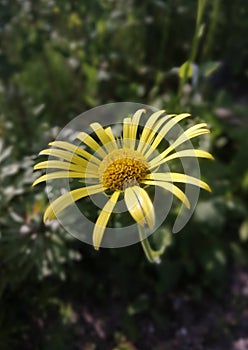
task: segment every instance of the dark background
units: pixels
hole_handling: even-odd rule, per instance
[[[193,60],[198,72],[184,81],[182,65],[191,55],[194,42],[197,6],[205,1],[163,0],[126,1],[102,0],[80,1],[46,0],[0,0],[0,177],[1,181],[0,252],[0,350],[52,350],[107,349],[124,350],[143,349],[166,350],[175,349],[248,350],[248,216],[247,212],[248,186],[247,152],[248,146],[247,128],[248,122],[248,49],[247,44],[248,22],[248,2],[242,0],[208,0],[200,23],[204,25]],[[148,264],[139,244],[121,249],[103,249],[99,252],[70,236],[55,222],[45,227],[41,219],[48,201],[43,185],[31,190],[31,185],[36,176],[32,169],[39,151],[55,138],[60,129],[79,114],[91,108],[105,103],[123,101],[138,102],[166,109],[169,113],[185,111],[192,113],[196,121],[206,121],[212,132],[205,146],[216,158],[215,162],[201,161],[202,177],[213,189],[213,194],[202,193],[194,216],[181,233],[172,236],[170,218],[156,235],[166,235],[169,244],[159,266]]]

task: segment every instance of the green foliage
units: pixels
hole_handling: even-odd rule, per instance
[[[47,1],[16,0],[0,2],[0,31],[2,40],[0,54],[0,211],[0,339],[1,349],[96,349],[99,344],[93,336],[79,329],[75,332],[74,325],[82,310],[91,303],[103,309],[117,301],[125,305],[123,315],[117,315],[118,327],[113,330],[110,342],[113,349],[135,349],[129,340],[138,341],[141,334],[135,322],[143,314],[160,324],[168,323],[167,316],[161,315],[165,295],[173,295],[178,289],[187,292],[199,301],[208,293],[221,296],[227,285],[229,268],[236,264],[247,266],[248,221],[247,217],[248,183],[247,156],[248,143],[247,132],[248,126],[246,51],[248,6],[246,2],[199,1],[198,13],[195,1],[172,0],[152,1]],[[31,185],[37,175],[32,170],[36,154],[55,138],[61,128],[81,112],[100,104],[121,101],[133,101],[164,108],[170,113],[184,111],[190,111],[196,120],[206,121],[212,130],[211,138],[203,138],[201,147],[212,152],[216,158],[215,162],[201,162],[202,176],[214,189],[211,195],[202,193],[194,215],[182,232],[176,235],[170,234],[177,209],[176,205],[167,221],[151,239],[154,248],[163,244],[165,251],[160,265],[154,267],[147,263],[139,245],[116,250],[102,250],[98,252],[71,237],[56,222],[45,226],[41,220],[47,201],[43,186],[32,190]],[[80,343],[82,338],[86,347]]]

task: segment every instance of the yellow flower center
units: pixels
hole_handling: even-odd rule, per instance
[[[113,190],[122,190],[128,187],[139,184],[145,177],[148,172],[148,164],[144,157],[138,152],[133,150],[127,149],[119,149],[113,151],[104,158],[99,168],[99,173],[101,181],[104,187]]]

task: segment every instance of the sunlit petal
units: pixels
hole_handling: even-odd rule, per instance
[[[45,169],[58,169],[69,170],[78,172],[83,171],[85,171],[85,167],[83,167],[80,165],[67,162],[63,161],[51,160],[46,161],[40,162],[35,165],[34,166],[34,170]]]
[[[171,115],[167,115],[161,118],[155,123],[153,127],[147,135],[147,138],[145,143],[143,144],[140,143],[140,152],[145,155],[147,150],[148,149],[150,148],[152,143],[154,140],[157,133],[159,133],[159,131],[163,125],[164,124],[170,119],[176,115],[172,114],[169,114]],[[147,155],[146,158],[148,158]]]
[[[207,152],[202,150],[188,149],[186,150],[184,150],[176,152],[164,158],[159,161],[155,162],[151,161],[150,164],[149,170],[150,170],[155,167],[159,166],[169,161],[174,159],[178,159],[186,157],[192,157],[205,158],[213,160],[214,159],[212,155],[211,154]]]
[[[136,186],[126,188],[124,192],[124,199],[128,209],[131,215],[135,221],[139,224],[143,226],[144,226],[146,223],[151,230],[154,226],[155,220],[154,208],[150,198],[146,191],[140,187]]]
[[[209,134],[210,132],[210,130],[206,129],[200,129],[196,131],[189,134],[188,136],[190,139],[204,134]]]
[[[191,139],[200,135],[205,134],[211,132],[207,129],[202,129],[198,127],[198,131],[196,127],[196,126],[190,128],[184,132],[169,146],[160,154],[151,160],[150,161],[150,165],[152,165],[151,169],[158,166],[156,165],[163,159],[171,152],[173,151],[179,146],[185,142],[190,140]]]
[[[146,154],[147,149],[150,148],[152,143],[155,138],[156,134],[159,133],[159,129],[170,119],[176,115],[173,114],[169,114],[171,115],[166,115],[166,116],[159,119],[154,126],[149,135],[147,139],[145,144],[143,145],[142,150],[142,154]],[[145,157],[148,158],[148,156]]]
[[[158,132],[158,134],[152,143],[149,149],[145,154],[146,157],[148,158],[151,154],[158,146],[168,132],[180,121],[191,116],[187,113],[182,113],[184,114],[180,114],[175,117],[167,122],[165,126]]]
[[[103,186],[99,184],[91,186],[85,187],[84,187],[68,192],[62,195],[55,200],[49,205],[44,214],[44,222],[49,219],[50,220],[54,219],[57,215],[67,207],[78,200],[87,196],[102,192],[103,192]]]
[[[89,161],[90,161],[99,165],[101,161],[88,152],[77,146],[68,142],[62,141],[53,141],[55,142],[50,142],[49,145],[52,146],[64,149],[73,153],[75,153],[83,157]]]
[[[77,155],[73,154],[70,152],[62,150],[51,148],[52,149],[47,149],[43,150],[38,154],[42,155],[46,155],[55,157],[60,158],[72,163],[80,165],[84,167],[85,167],[88,165],[88,161],[82,158]]]
[[[170,192],[183,202],[188,209],[190,208],[190,204],[188,199],[184,192],[175,185],[171,183],[167,182],[157,181],[147,180],[143,180],[143,182],[142,183],[147,185],[158,186]]]
[[[54,172],[46,174],[42,176],[35,180],[32,186],[34,186],[42,182],[51,180],[55,179],[64,178],[77,178],[84,179],[85,172],[80,172],[62,171],[57,171],[59,172]],[[94,173],[90,174],[88,173],[86,174],[92,178],[98,178],[98,175]]]
[[[148,143],[147,141],[150,135],[154,136],[156,132],[155,130],[155,126],[157,122],[157,121],[165,112],[165,110],[161,110],[152,114],[149,118],[144,126],[142,133],[140,137],[140,141],[137,149],[140,153],[141,152],[144,146],[144,145]],[[170,118],[173,115],[168,115],[162,118],[161,119],[161,123],[162,123]]]
[[[107,153],[103,150],[102,146],[99,145],[91,136],[84,132],[80,132],[77,136],[77,138],[81,141],[86,145],[92,149],[97,154],[102,158],[104,158],[105,157]]]
[[[203,181],[191,176],[185,174],[170,172],[168,173],[153,173],[147,174],[146,179],[148,180],[152,180],[170,182],[175,182],[180,183],[191,184],[199,187],[211,192],[211,190],[209,186]]]
[[[90,126],[97,136],[107,151],[109,153],[115,149],[116,149],[116,142],[112,140],[108,133],[106,131],[99,123],[91,123]]]
[[[123,121],[123,141],[122,139],[123,144],[123,148],[130,148],[131,129],[131,118],[125,118]]]
[[[115,137],[114,136],[113,132],[111,127],[108,127],[104,129],[106,133],[109,137],[111,141],[114,148],[117,149],[118,147],[118,145]]]
[[[110,198],[103,208],[95,224],[93,234],[93,244],[95,249],[98,250],[101,244],[101,243],[106,226],[109,220],[110,216],[119,197],[120,193],[119,191],[115,191]]]
[[[134,150],[135,148],[136,141],[137,137],[137,132],[140,120],[142,114],[146,112],[146,110],[144,109],[138,109],[134,114],[131,120],[130,133],[130,148]]]

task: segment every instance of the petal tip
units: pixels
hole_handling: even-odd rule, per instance
[[[53,218],[51,215],[46,215],[46,212],[43,217],[43,223],[46,224],[48,223],[46,222],[50,222],[56,219],[56,217]]]
[[[205,186],[203,188],[207,191],[211,193],[212,191],[209,185],[205,183]]]
[[[47,221],[51,221],[51,220],[55,219],[55,216],[52,210],[51,211],[51,206],[49,205],[45,212],[43,216],[43,221],[45,225]]]
[[[46,150],[41,150],[38,155],[46,155]]]
[[[41,182],[40,180],[41,178],[40,177],[38,178],[32,183],[32,187],[36,186],[37,184]]]
[[[142,108],[138,109],[135,113],[139,113],[138,112],[142,113],[146,113],[148,111],[144,108]]]
[[[187,209],[190,210],[191,208],[191,207],[190,203],[187,199],[185,203],[184,203]]]

